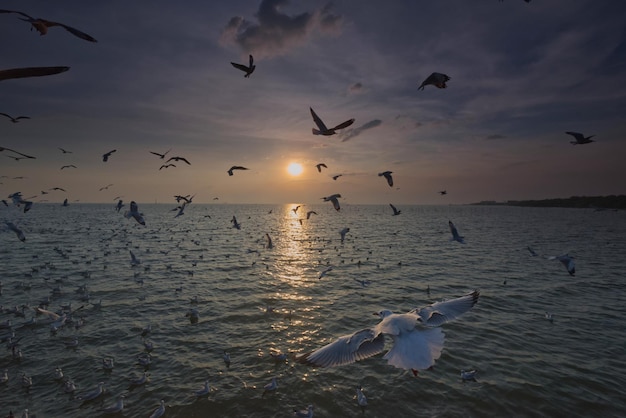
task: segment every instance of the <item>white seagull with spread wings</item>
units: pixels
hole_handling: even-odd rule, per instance
[[[303,363],[320,367],[331,367],[349,364],[368,358],[383,352],[385,347],[385,335],[391,336],[394,344],[384,357],[389,364],[401,369],[410,370],[416,375],[418,370],[433,366],[442,353],[445,335],[439,326],[458,317],[469,310],[477,303],[479,296],[479,291],[475,290],[470,293],[457,298],[435,303],[422,308],[416,308],[404,314],[395,314],[388,310],[384,310],[377,313],[382,319],[380,323],[373,327],[363,329],[352,334],[343,336],[331,343],[317,350],[298,356],[297,360]]]

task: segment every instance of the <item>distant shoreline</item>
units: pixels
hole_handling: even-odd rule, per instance
[[[503,202],[491,201],[483,201],[475,203],[471,203],[471,205],[496,206],[509,206],[532,207],[549,207],[572,208],[581,208],[601,210],[608,209],[626,209],[626,195],[610,195],[606,196],[574,196],[567,198],[556,198],[537,200],[511,200]]]

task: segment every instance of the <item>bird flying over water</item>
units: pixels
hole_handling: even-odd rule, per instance
[[[398,210],[394,205],[390,203],[391,204],[389,204],[393,211],[393,216],[397,216],[397,215],[401,214],[401,210]]]
[[[1,113],[0,111],[0,115],[4,116],[8,118],[9,118],[12,123],[18,123],[20,119],[30,119],[30,117],[26,116],[20,116],[14,117],[5,113]]]
[[[349,335],[342,336],[335,341],[321,348],[297,357],[299,362],[320,367],[334,367],[353,363],[373,356],[383,352],[385,347],[385,335],[390,336],[393,341],[393,346],[383,357],[391,366],[412,371],[416,376],[418,370],[433,366],[443,350],[445,335],[439,326],[456,318],[469,310],[477,303],[479,296],[479,291],[475,290],[468,294],[457,298],[435,303],[422,308],[416,308],[404,314],[395,314],[388,310],[383,310],[377,313],[382,321],[372,328],[366,328]]]
[[[66,168],[78,168],[74,165],[65,165],[60,168],[62,170]]]
[[[33,28],[39,32],[41,36],[46,35],[49,29],[49,28],[57,26],[63,27],[66,30],[72,34],[80,38],[90,42],[97,42],[97,40],[91,36],[85,33],[74,28],[58,22],[49,21],[41,18],[34,18],[25,13],[19,11],[5,10],[0,10],[0,14],[5,13],[15,13],[20,15],[24,17],[19,19],[30,23],[32,26],[31,31]]]
[[[334,209],[338,211],[340,210],[340,205],[338,199],[338,198],[342,198],[340,194],[335,194],[325,197],[321,198],[325,201],[330,201],[333,205]]]
[[[11,222],[7,221],[5,221],[5,223],[8,229],[14,232],[20,241],[24,242],[26,239],[24,234],[22,230],[17,227],[16,225]]]
[[[321,174],[322,169],[321,169],[322,167],[327,168],[327,166],[323,163],[320,163],[316,164],[316,167],[319,173],[320,172]]]
[[[246,65],[232,62],[231,63],[232,66],[246,73],[243,77],[247,78],[253,73],[256,67],[253,62],[253,56],[249,54],[249,64],[247,67]]]
[[[570,275],[573,276],[575,275],[575,265],[573,257],[572,257],[567,254],[563,254],[565,255],[547,257],[550,260],[557,260],[561,262],[565,267]]]
[[[130,210],[125,213],[125,217],[128,218],[132,217],[140,224],[145,226],[145,221],[143,217],[143,214],[138,211],[138,207],[135,201],[131,201],[130,204]]]
[[[458,231],[454,224],[453,225],[452,221],[449,221],[449,227],[452,234],[452,236],[451,240],[457,241],[464,244],[464,237],[459,235]]]
[[[35,77],[52,75],[61,73],[69,70],[71,68],[67,66],[57,66],[55,67],[29,67],[19,68],[0,70],[0,81],[10,79],[20,78]]]
[[[576,132],[567,131],[565,133],[574,137],[576,141],[571,141],[569,142],[573,145],[579,145],[588,144],[596,141],[589,139],[591,138],[595,136],[596,135],[593,135],[585,137],[583,134]]]
[[[116,149],[114,149],[102,155],[102,158],[103,162],[107,162],[109,157],[115,152],[116,152]]]
[[[394,172],[388,171],[384,171],[386,172],[378,173],[378,176],[384,176],[387,181],[388,184],[391,188],[393,185],[393,179],[391,175]]]
[[[433,85],[439,88],[447,88],[446,82],[450,80],[450,77],[444,74],[435,72],[429,76],[425,79],[419,87],[418,90],[424,90],[425,85]]]
[[[313,128],[311,132],[315,135],[319,135],[330,136],[336,134],[335,130],[339,130],[347,127],[353,124],[355,120],[354,118],[348,120],[334,127],[329,129],[317,115],[311,107],[310,111],[314,121],[318,128],[318,129]]]
[[[241,166],[233,166],[228,170],[227,171],[229,176],[233,176],[233,170],[249,170],[248,168]]]

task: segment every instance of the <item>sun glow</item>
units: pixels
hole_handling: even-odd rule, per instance
[[[287,171],[290,175],[295,176],[296,176],[300,175],[303,171],[303,167],[300,163],[292,162],[287,167]]]

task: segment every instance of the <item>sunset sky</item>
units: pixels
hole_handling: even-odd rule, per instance
[[[70,66],[69,72],[43,77],[0,81],[0,112],[31,117],[16,124],[0,115],[0,145],[38,158],[16,161],[0,153],[1,198],[19,190],[27,198],[57,186],[67,190],[33,198],[51,201],[111,202],[116,195],[139,202],[172,202],[175,194],[196,194],[194,202],[253,203],[321,202],[320,197],[340,193],[346,203],[443,204],[626,193],[626,26],[626,2],[583,0],[525,2],[521,0],[379,1],[200,1],[4,1],[0,7],[72,26],[98,39],[97,44],[85,41],[56,26],[42,37],[16,14],[0,14],[0,69],[37,66]],[[355,123],[334,136],[314,136],[309,106],[331,127],[353,117]],[[417,87],[432,72],[446,73],[451,78],[446,89],[428,86],[421,92]],[[150,153],[171,150],[167,157],[182,156],[191,162],[160,170],[165,161]],[[229,62],[247,63],[249,53],[255,57],[256,70],[248,79]],[[593,144],[572,146],[567,130],[595,136]],[[305,168],[298,177],[287,173],[287,166],[294,161]],[[378,173],[392,170],[395,184],[391,188]],[[250,168],[229,176],[226,171],[235,164]],[[314,164],[322,162],[329,166],[319,174]],[[116,148],[106,164],[101,155]],[[64,155],[59,147],[73,152]]]

